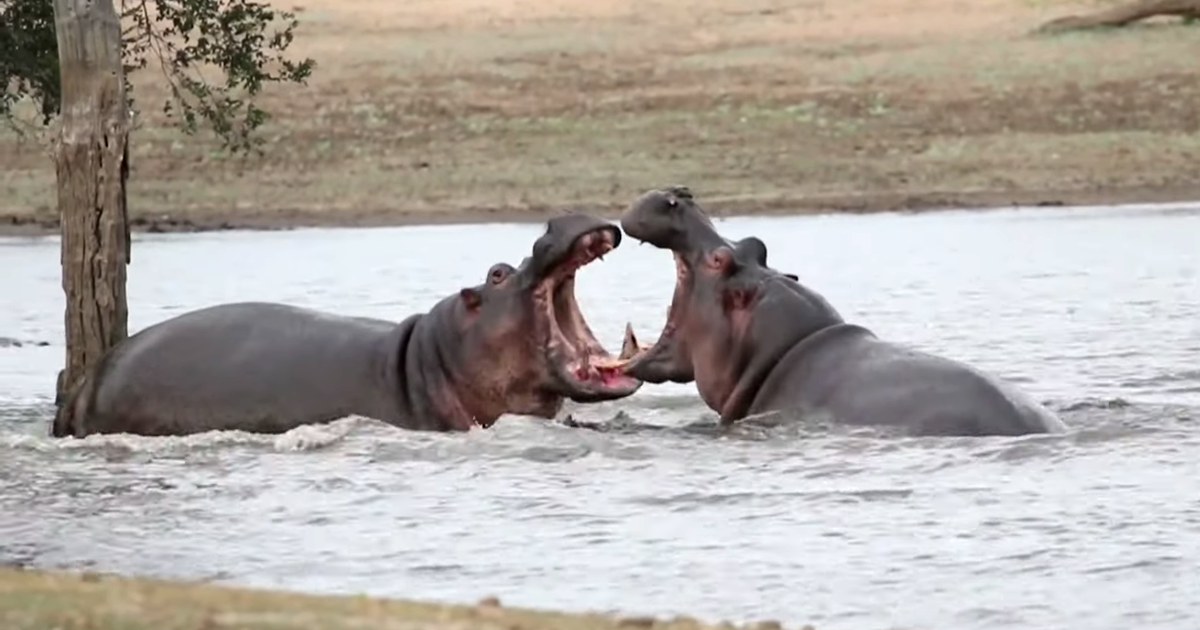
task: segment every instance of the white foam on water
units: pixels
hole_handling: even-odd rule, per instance
[[[0,432],[0,447],[45,452],[59,450],[92,450],[116,448],[130,452],[154,454],[159,453],[216,449],[234,446],[268,446],[277,451],[309,451],[322,449],[344,440],[366,420],[359,417],[348,417],[323,425],[304,425],[281,434],[258,434],[237,430],[211,431],[183,436],[144,436],[125,433],[113,434],[95,434],[80,438],[74,437],[54,438],[20,433]]]

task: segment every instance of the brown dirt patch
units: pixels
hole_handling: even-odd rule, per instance
[[[50,628],[100,630],[574,630],[749,630],[760,627],[782,629],[776,621],[744,626],[712,626],[687,617],[668,619],[636,616],[624,617],[596,614],[571,614],[506,607],[495,597],[484,597],[474,606],[448,605],[361,596],[318,596],[261,589],[247,589],[96,574],[14,570],[0,567],[0,626],[7,630],[44,630]]]
[[[131,214],[147,229],[309,225],[364,225],[477,220],[539,220],[568,206],[611,214],[646,188],[677,183],[690,185],[723,212],[863,211],[1047,203],[1092,203],[1200,199],[1200,48],[1200,27],[1151,24],[1107,32],[1048,37],[1027,34],[1048,18],[1094,9],[1093,3],[1022,0],[729,0],[618,2],[591,0],[317,0],[306,3],[297,49],[319,60],[310,86],[274,89],[263,101],[272,114],[265,157],[248,161],[223,156],[208,136],[189,138],[173,129],[155,107],[164,94],[153,72],[136,76],[141,125],[132,136]],[[55,226],[54,173],[44,145],[0,133],[0,231],[41,231]]]

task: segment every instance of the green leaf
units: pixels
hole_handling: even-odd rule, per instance
[[[129,75],[152,66],[160,68],[169,84],[171,97],[161,107],[186,133],[195,134],[202,123],[220,139],[224,148],[235,153],[258,152],[262,141],[254,134],[270,117],[253,102],[266,85],[276,83],[304,84],[316,67],[313,59],[291,60],[286,55],[298,23],[295,13],[273,9],[270,5],[250,0],[119,0],[124,29],[122,52],[131,107],[135,107]],[[0,84],[9,88],[0,94],[0,117],[11,118],[13,104],[25,97],[34,98],[41,106],[43,124],[48,124],[60,107],[60,84],[52,2],[45,0],[0,0]],[[216,67],[223,77],[210,83],[197,70],[202,67]]]

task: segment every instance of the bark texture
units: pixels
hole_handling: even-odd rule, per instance
[[[1059,18],[1046,23],[1039,28],[1038,32],[1051,33],[1107,27],[1120,27],[1152,17],[1161,16],[1176,16],[1186,18],[1200,18],[1200,0],[1134,0],[1109,9],[1090,14]]]
[[[62,281],[65,294],[66,367],[58,376],[56,400],[60,410],[87,369],[127,334],[126,267],[130,259],[125,187],[128,176],[128,130],[130,121],[121,60],[121,27],[112,0],[53,0],[62,87],[61,126],[56,151],[57,192],[62,234],[61,247]]]

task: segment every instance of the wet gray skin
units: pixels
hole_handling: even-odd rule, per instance
[[[846,424],[890,426],[912,435],[1015,435],[1066,430],[1059,418],[1010,384],[971,366],[881,339],[863,326],[847,323],[821,295],[798,282],[797,277],[768,267],[766,244],[755,236],[732,242],[719,234],[686,186],[649,191],[634,202],[621,218],[622,229],[631,237],[674,252],[678,280],[660,339],[647,349],[639,350],[631,329],[626,328],[626,346],[639,354],[623,368],[629,375],[651,383],[694,381],[701,398],[727,423],[760,413],[785,410]]]
[[[278,434],[303,424],[322,423],[357,414],[409,429],[448,431],[490,426],[504,412],[552,419],[567,398],[584,403],[617,399],[632,395],[642,384],[613,366],[618,361],[603,349],[584,320],[574,296],[575,271],[619,246],[622,234],[615,225],[586,215],[574,214],[554,218],[518,268],[502,262],[489,268],[483,283],[454,292],[423,312],[397,322],[361,317],[348,317],[278,303],[242,302],[199,309],[150,326],[113,348],[76,387],[55,418],[51,433],[57,437],[107,433],[183,435],[218,429]]]

